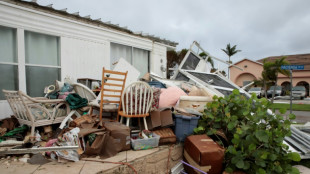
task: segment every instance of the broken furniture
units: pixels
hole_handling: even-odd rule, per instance
[[[126,117],[127,119],[126,125],[129,126],[130,120],[132,118],[140,118],[142,117],[144,121],[144,127],[147,131],[148,129],[146,121],[146,117],[149,116],[149,112],[152,104],[153,98],[153,91],[152,89],[147,83],[143,82],[135,82],[126,87],[122,95],[122,111],[118,112],[121,117],[121,124],[123,120],[123,117]]]
[[[72,86],[74,90],[80,97],[85,98],[88,100],[88,105],[90,105],[89,103],[95,100],[96,99],[96,95],[94,94],[92,90],[91,90],[86,86],[80,83],[73,83]],[[62,130],[67,123],[68,122],[72,121],[72,116],[75,115],[79,117],[81,115],[75,110],[76,109],[72,110],[71,111],[68,115],[62,122],[60,126],[60,130],[61,128]]]
[[[27,95],[21,91],[15,91],[3,90],[7,100],[15,116],[18,120],[20,124],[23,124],[31,126],[31,136],[34,137],[35,126],[37,127],[54,124],[62,122],[70,112],[70,109],[68,105],[64,100],[60,99],[49,99],[41,97],[33,98]],[[54,107],[51,105],[55,105]]]
[[[114,106],[114,111],[117,111],[117,121],[119,121],[119,115],[121,104],[121,97],[124,89],[128,71],[124,72],[115,71],[107,70],[103,67],[102,76],[102,83],[100,95],[100,116],[99,118],[101,122],[102,118],[103,112],[106,107],[109,107],[106,105]],[[113,109],[113,108],[110,109],[110,113]]]
[[[92,90],[92,83],[94,82],[96,82],[100,85],[97,87],[100,87],[101,83],[101,81],[96,79],[86,78],[79,78],[78,77],[77,82],[86,86],[90,89]]]
[[[80,147],[76,146],[56,146],[52,147],[42,147],[24,148],[4,148],[0,150],[0,156],[4,155],[17,154],[22,154],[37,153],[41,152],[56,151],[74,150],[76,150]]]
[[[200,112],[203,112],[204,110],[204,108],[208,102],[212,102],[213,99],[211,97],[201,96],[181,96],[179,100],[179,103],[178,107],[181,108],[190,108]]]

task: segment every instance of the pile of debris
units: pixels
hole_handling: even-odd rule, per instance
[[[307,123],[303,125],[292,125],[291,128],[291,136],[289,137],[285,137],[285,144],[287,144],[288,145],[290,150],[294,152],[298,152],[300,155],[302,160],[303,159],[309,159],[310,157],[310,122]]]

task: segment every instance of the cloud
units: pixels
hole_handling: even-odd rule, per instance
[[[48,4],[53,3],[55,8],[67,8],[71,12],[79,11],[81,15],[90,15],[94,18],[102,18],[103,21],[109,21],[125,26],[134,31],[141,31],[174,41],[179,43],[177,50],[184,48],[189,48],[190,44],[195,40],[199,42],[203,48],[213,55],[223,59],[227,59],[227,57],[221,48],[225,48],[227,44],[237,45],[237,48],[243,50],[231,58],[234,62],[238,61],[246,57],[254,60],[269,56],[293,54],[310,53],[310,47],[308,46],[310,39],[310,11],[308,8],[310,5],[310,1],[306,0],[262,0],[258,1],[230,0],[215,1],[209,0],[197,0],[193,1],[179,0],[156,0],[151,1],[139,0],[112,0],[114,1],[92,0],[87,1],[81,0],[39,0],[38,3],[43,4]]]

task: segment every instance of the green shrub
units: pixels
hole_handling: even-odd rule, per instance
[[[216,136],[216,131],[223,131],[227,138],[225,157],[225,171],[229,173],[237,170],[252,174],[279,173],[299,173],[298,169],[291,166],[291,161],[300,161],[300,157],[298,153],[294,153],[288,152],[288,147],[283,143],[284,137],[290,135],[290,130],[291,120],[295,119],[295,115],[289,115],[289,120],[284,120],[283,115],[271,115],[266,112],[270,106],[270,102],[264,98],[258,100],[254,93],[251,98],[248,99],[240,94],[238,90],[234,90],[232,94],[224,98],[215,96],[213,102],[207,104],[204,114],[197,127],[194,131],[199,134],[206,133],[210,136]],[[284,108],[279,112],[285,113]]]

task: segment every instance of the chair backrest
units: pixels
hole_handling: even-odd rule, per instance
[[[102,120],[102,116],[103,104],[119,104],[119,107],[121,104],[121,99],[122,93],[124,89],[128,71],[124,72],[113,71],[111,70],[106,70],[103,66],[102,76],[102,80],[100,102],[100,120]]]
[[[21,91],[14,91],[6,90],[2,90],[16,118],[19,119],[31,121],[34,121],[32,117],[30,116],[31,114],[29,109],[27,105],[33,103],[33,101],[26,99],[30,97],[28,96]]]
[[[123,112],[128,115],[140,115],[147,114],[150,110],[152,104],[153,98],[153,91],[152,89],[147,83],[143,82],[134,82],[125,88],[125,89],[122,96],[122,104]]]
[[[89,102],[96,99],[96,96],[93,91],[88,88],[87,86],[80,83],[76,83],[72,84],[72,85],[76,93],[83,98],[86,98],[88,101]]]

